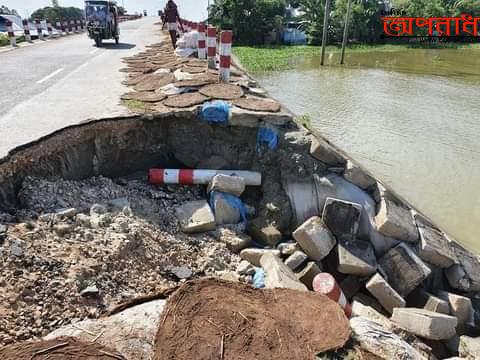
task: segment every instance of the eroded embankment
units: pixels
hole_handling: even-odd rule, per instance
[[[480,264],[477,257],[462,248],[325,141],[294,123],[290,114],[280,107],[270,111],[246,110],[239,106],[265,105],[265,101],[250,96],[264,93],[240,73],[228,87],[218,87],[197,61],[177,61],[159,60],[167,69],[160,74],[173,74],[175,92],[188,82],[188,91],[178,94],[158,96],[156,86],[164,87],[164,75],[151,78],[137,72],[130,79],[142,78],[142,88],[127,96],[149,100],[138,116],[89,122],[68,128],[12,152],[0,165],[0,340],[2,344],[40,337],[65,324],[87,318],[98,318],[119,303],[156,292],[189,279],[211,276],[253,284],[253,275],[264,271],[266,288],[287,287],[305,291],[311,290],[313,278],[323,270],[334,276],[353,305],[354,314],[373,318],[384,327],[377,331],[396,341],[389,349],[367,337],[375,325],[368,322],[351,322],[355,339],[363,348],[384,358],[390,358],[394,347],[431,354],[433,350],[419,340],[411,341],[411,333],[437,342],[456,335],[471,334],[477,325],[477,293],[480,289]],[[148,183],[148,169],[153,168],[248,170],[262,173],[262,186],[248,186],[236,195],[242,206],[214,197],[205,186],[152,185]],[[233,97],[229,120],[213,124],[199,115],[200,106],[191,104],[192,97],[202,103],[225,95],[218,89],[226,89]],[[134,60],[136,66],[148,57],[161,59],[165,53],[160,44]],[[406,306],[434,310],[427,315],[410,312],[395,314],[394,309]],[[152,358],[153,329],[143,342],[149,344],[137,358]],[[205,231],[190,232],[192,218],[204,225]],[[409,331],[400,336],[389,333],[399,325]],[[429,320],[443,323],[436,327],[415,326]],[[204,217],[186,213],[192,208],[200,209]],[[314,352],[308,339],[304,339],[308,355]],[[202,328],[194,328],[189,336],[200,336]],[[100,338],[101,344],[116,347],[106,338]],[[459,311],[454,297],[461,299],[463,313]],[[453,316],[442,317],[434,311],[449,313]],[[184,79],[185,73],[192,75],[194,79]],[[415,350],[402,339],[415,344]],[[228,177],[224,181],[242,182]]]

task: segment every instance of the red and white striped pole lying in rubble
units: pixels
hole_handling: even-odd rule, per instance
[[[30,31],[29,24],[27,19],[23,19],[22,22],[24,31],[24,35],[27,42],[31,43],[32,41]]]
[[[7,31],[10,42],[10,45],[13,47],[17,46],[15,34],[13,30],[13,24],[10,20],[6,20]]]
[[[223,170],[204,170],[196,169],[198,170],[182,169],[150,169],[149,174],[149,182],[152,184],[179,184],[183,185],[204,184],[208,184],[216,174],[233,175],[244,178],[246,185],[251,186],[260,186],[262,181],[261,173],[249,171]]]
[[[53,30],[50,20],[47,20],[47,25],[48,37],[51,38],[53,37]]]
[[[208,26],[207,35],[207,46],[208,68],[210,69],[216,69],[216,27],[212,26]]]
[[[220,42],[220,47],[219,51],[220,59],[220,66],[219,73],[220,81],[227,84],[230,80],[230,76],[231,54],[233,34],[231,30],[221,31]]]
[[[325,295],[334,301],[338,303],[344,310],[346,317],[350,318],[352,314],[352,310],[351,306],[348,302],[343,292],[333,276],[328,273],[321,273],[316,275],[313,281],[313,290],[318,293]]]
[[[206,43],[205,34],[206,26],[207,25],[200,23],[198,27],[199,32],[198,39],[198,58],[201,59],[206,59]]]
[[[38,35],[38,39],[40,40],[44,40],[44,36],[43,34],[42,27],[41,23],[39,19],[36,19],[35,22]]]

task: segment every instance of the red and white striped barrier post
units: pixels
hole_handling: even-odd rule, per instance
[[[212,26],[208,26],[207,35],[207,46],[208,68],[210,69],[216,69],[216,27]]]
[[[192,24],[192,31],[198,31],[198,23],[194,22]]]
[[[204,184],[208,184],[216,174],[233,175],[244,178],[246,186],[260,186],[262,181],[261,173],[249,171],[223,170],[206,170],[198,169],[194,170],[188,169],[150,169],[149,174],[149,182],[156,185],[163,184],[173,184],[190,185],[197,184],[199,185]]]
[[[62,24],[63,30],[65,34],[65,35],[69,35],[69,24],[67,20],[63,20]]]
[[[314,277],[312,286],[315,292],[325,295],[331,299],[339,304],[344,310],[346,317],[350,318],[352,314],[351,304],[349,304],[343,292],[333,276],[328,273],[320,273]]]
[[[198,37],[198,58],[201,59],[206,59],[206,42],[205,35],[206,25],[201,23],[200,23],[198,27],[199,34]]]
[[[23,19],[22,22],[24,31],[24,35],[27,42],[31,43],[32,41],[30,31],[29,24],[27,19]]]
[[[6,20],[7,31],[10,42],[10,45],[13,47],[17,47],[15,34],[13,30],[13,24],[10,20]]]
[[[38,37],[40,40],[44,40],[44,37],[41,23],[39,19],[36,19],[35,21]]]
[[[53,30],[50,20],[47,20],[47,24],[48,38],[52,38],[53,36]]]
[[[220,50],[219,48],[220,62],[219,77],[221,82],[225,83],[229,83],[230,79],[231,52],[232,46],[233,34],[231,30],[221,31],[220,42]]]
[[[85,31],[85,20],[83,19],[80,20],[81,24],[81,28],[82,32]]]
[[[77,32],[81,32],[81,27],[80,20],[76,20],[76,28]]]
[[[70,33],[75,33],[75,31],[74,20],[70,20],[70,28],[69,26]]]
[[[59,36],[63,36],[64,35],[63,32],[63,28],[59,19],[57,19],[55,23],[55,27],[57,30],[59,34]]]

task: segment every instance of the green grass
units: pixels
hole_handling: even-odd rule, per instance
[[[145,110],[145,103],[141,101],[137,100],[122,100],[122,104],[131,110],[135,112],[144,112]]]
[[[308,129],[311,129],[311,125],[312,121],[310,116],[308,115],[302,115],[300,116],[296,116],[294,120],[299,124],[303,126]]]
[[[8,46],[10,45],[10,41],[7,35],[3,34],[0,34],[0,47],[4,46]],[[25,40],[24,36],[19,36],[21,37],[17,37],[17,44],[25,41]]]
[[[301,58],[316,57],[321,55],[321,46],[256,46],[252,47],[246,46],[239,46],[233,48],[234,55],[238,58],[243,67],[252,72],[259,72],[285,70],[291,69],[295,67],[295,58]],[[463,44],[439,43],[437,44],[415,44],[417,45],[401,44],[373,45],[351,45],[347,47],[347,52],[363,52],[374,51],[391,52],[403,50],[415,47],[428,48],[480,48],[480,44]],[[341,52],[341,47],[337,46],[327,46],[326,53],[336,53]]]

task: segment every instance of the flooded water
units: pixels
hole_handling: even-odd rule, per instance
[[[312,126],[339,147],[348,153],[362,165],[441,226],[448,234],[480,254],[480,114],[480,49],[441,49],[435,50],[412,49],[390,52],[350,53],[346,59],[346,66],[331,65],[320,68],[318,59],[297,59],[297,67],[293,70],[255,75],[261,84],[276,98],[298,115],[308,114],[312,120]],[[338,57],[329,55],[329,62],[338,64]]]

